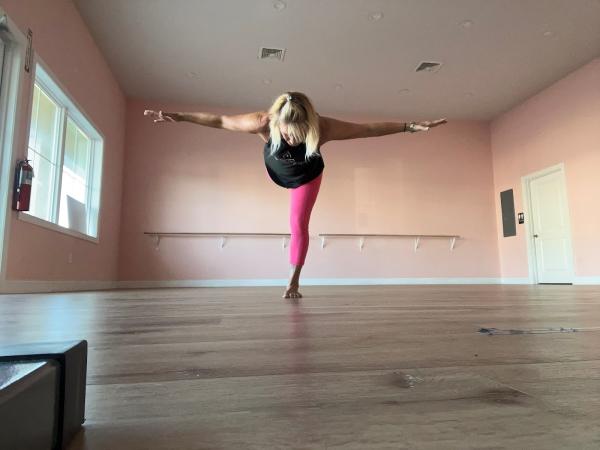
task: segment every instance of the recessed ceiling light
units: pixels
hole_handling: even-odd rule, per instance
[[[471,28],[473,25],[473,21],[469,20],[464,20],[460,25],[464,28]]]
[[[335,90],[339,91],[343,89],[343,85],[339,83],[335,85]]]
[[[274,9],[280,11],[286,8],[287,4],[283,1],[280,0],[276,1],[273,4]]]
[[[369,20],[375,22],[381,20],[383,17],[383,13],[380,11],[376,11],[378,12],[373,12],[369,13],[369,17],[368,15]]]
[[[409,93],[410,91],[410,89],[402,89],[398,91],[398,94],[404,95]]]
[[[263,84],[268,85],[270,85],[272,82],[272,80],[267,78],[268,79],[264,79],[262,80]]]
[[[554,32],[548,30],[543,33],[543,36],[547,37],[551,37],[554,36]]]

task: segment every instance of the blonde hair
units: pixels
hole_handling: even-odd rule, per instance
[[[300,142],[305,142],[306,150],[306,160],[314,155],[318,155],[317,151],[319,142],[319,117],[315,111],[311,102],[307,96],[300,92],[288,92],[279,96],[274,102],[269,110],[270,123],[269,121],[271,141],[271,154],[275,153],[281,147],[281,133],[279,127],[280,123],[287,125],[288,133],[296,140]]]

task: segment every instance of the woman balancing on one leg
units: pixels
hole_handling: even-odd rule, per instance
[[[309,243],[309,218],[319,190],[324,164],[320,149],[328,141],[373,137],[403,132],[425,131],[433,127],[446,123],[445,119],[433,121],[404,123],[388,122],[357,124],[320,116],[315,111],[308,97],[300,92],[289,92],[279,96],[268,111],[229,116],[198,112],[192,113],[167,112],[147,110],[143,114],[153,117],[154,122],[178,122],[185,121],[211,127],[256,134],[264,140],[264,159],[268,174],[275,183],[291,190],[290,224],[291,228],[290,251],[291,275],[283,297],[288,298],[300,298],[299,287],[300,273],[305,261]]]

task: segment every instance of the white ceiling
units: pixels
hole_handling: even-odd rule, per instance
[[[285,9],[274,8],[276,0],[74,0],[127,96],[149,100],[191,103],[244,110],[266,109],[278,94],[287,90],[298,90],[307,93],[320,113],[412,119],[447,117],[451,119],[490,119],[518,104],[600,55],[600,0],[284,0]],[[260,46],[287,48],[285,61],[260,60],[256,57]],[[421,61],[444,62],[438,73],[416,73],[415,69]],[[384,13],[380,21],[369,17],[374,13]],[[468,19],[473,25],[466,28],[460,25]]]

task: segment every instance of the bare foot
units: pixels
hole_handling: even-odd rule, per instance
[[[289,285],[284,293],[283,298],[290,298],[294,299],[301,298],[302,296],[298,291],[299,285],[295,284],[291,285]]]

